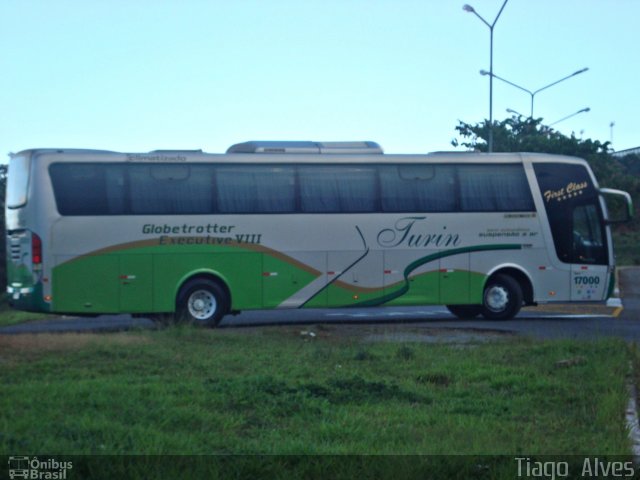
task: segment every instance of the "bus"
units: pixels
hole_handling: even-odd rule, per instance
[[[30,311],[80,315],[121,314],[169,317],[213,327],[227,314],[252,309],[444,305],[457,317],[501,320],[515,317],[522,306],[559,302],[603,302],[613,293],[614,261],[610,223],[631,219],[632,201],[626,192],[600,188],[586,160],[545,154],[456,152],[415,155],[385,154],[375,142],[250,142],[233,145],[224,154],[161,150],[139,153],[65,149],[32,149],[11,155],[6,198],[6,215],[8,295],[14,308]],[[610,219],[604,196],[615,196],[625,204],[625,215]]]

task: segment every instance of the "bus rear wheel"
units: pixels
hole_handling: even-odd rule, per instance
[[[460,319],[471,319],[476,317],[482,313],[482,306],[478,305],[447,305],[446,308],[455,316]]]
[[[514,318],[518,313],[523,303],[523,294],[521,286],[515,279],[508,275],[498,274],[489,279],[485,287],[483,294],[482,314],[486,319],[495,320],[505,320]]]
[[[207,279],[195,279],[186,283],[181,289],[177,299],[176,318],[178,322],[184,322],[202,326],[215,327],[229,310],[229,298],[224,288],[217,282]]]

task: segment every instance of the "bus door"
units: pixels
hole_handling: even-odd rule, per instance
[[[592,301],[604,300],[607,289],[607,281],[609,277],[609,269],[607,265],[607,254],[605,228],[600,216],[597,201],[574,205],[572,211],[572,239],[571,290],[571,300]]]
[[[327,307],[327,296],[326,287],[327,279],[326,270],[327,256],[326,252],[292,252],[287,262],[280,256],[264,254],[262,262],[262,290],[263,294],[262,303],[264,308],[298,308],[306,304],[311,307]]]
[[[600,202],[599,194],[585,165],[576,164],[535,163],[534,167],[548,219],[557,258],[570,272],[568,292],[560,292],[559,299],[569,299],[573,301],[604,301],[608,286],[609,258],[606,225]]]
[[[434,250],[424,250],[420,251],[401,249],[402,250],[391,249],[384,251],[384,282],[385,296],[389,297],[392,304],[397,305],[413,305],[438,304],[440,296],[440,280],[438,270],[438,260],[421,264],[420,259],[438,252]]]
[[[53,305],[54,311],[92,314],[97,313],[119,313],[118,297],[118,260],[115,254],[106,255],[56,255],[56,266],[53,270],[52,286],[53,290]]]
[[[363,251],[328,251],[328,280],[329,284],[327,301],[329,306],[352,306],[369,302],[375,302],[383,296],[383,251],[371,250]]]
[[[122,254],[119,259],[119,270],[118,274],[120,307],[120,312],[151,312],[153,309],[153,295],[152,280],[153,276],[152,257],[150,254]]]

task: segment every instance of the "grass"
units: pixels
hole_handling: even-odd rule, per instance
[[[364,343],[356,337],[339,335],[339,327],[318,328],[316,337],[302,336],[294,326],[245,330],[202,330],[186,327],[173,327],[158,331],[103,334],[20,335],[0,337],[0,452],[5,454],[108,455],[200,455],[204,454],[277,455],[251,458],[248,472],[284,478],[284,471],[293,468],[305,476],[310,465],[295,460],[300,455],[330,455],[319,458],[335,467],[359,469],[361,458],[342,455],[567,455],[572,454],[627,455],[631,449],[623,421],[627,399],[625,376],[634,353],[620,341],[578,342],[502,341],[478,344]],[[404,457],[390,457],[362,464],[388,469],[408,468],[413,473],[434,458],[446,462],[449,457],[420,457],[409,465],[398,465]],[[468,469],[478,465],[468,461]]]
[[[614,231],[613,239],[614,251],[617,265],[624,266],[640,265],[640,232],[629,230],[625,230],[623,231]]]
[[[53,315],[38,313],[26,312],[13,309],[8,304],[7,293],[0,295],[0,326],[7,326],[21,323],[32,320],[38,320],[51,317]]]
[[[52,317],[52,315],[47,314],[27,312],[15,310],[7,306],[0,304],[0,326],[8,326],[35,320],[39,320]]]

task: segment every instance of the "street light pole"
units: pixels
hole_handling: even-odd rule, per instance
[[[552,126],[565,120],[577,115],[581,113],[585,113],[590,111],[590,107],[586,107],[572,114],[562,118],[548,125],[548,126]]]
[[[489,131],[488,152],[492,154],[493,148],[493,114],[492,116],[493,103],[493,33],[495,25],[498,20],[508,1],[509,0],[504,0],[503,4],[494,20],[490,25],[484,18],[477,13],[473,7],[467,4],[463,5],[463,10],[467,12],[472,13],[478,17],[490,30],[490,76],[489,109]]]
[[[615,122],[613,121],[611,121],[609,125],[610,129],[610,143],[613,144],[613,127],[615,126]]]
[[[590,70],[586,67],[575,72],[534,91],[532,91],[514,83],[495,74],[491,72],[487,72],[486,70],[480,70],[480,75],[489,75],[491,78],[495,77],[495,78],[504,82],[529,94],[531,98],[530,107],[530,117],[533,118],[534,104],[534,99],[536,94],[570,78]]]

